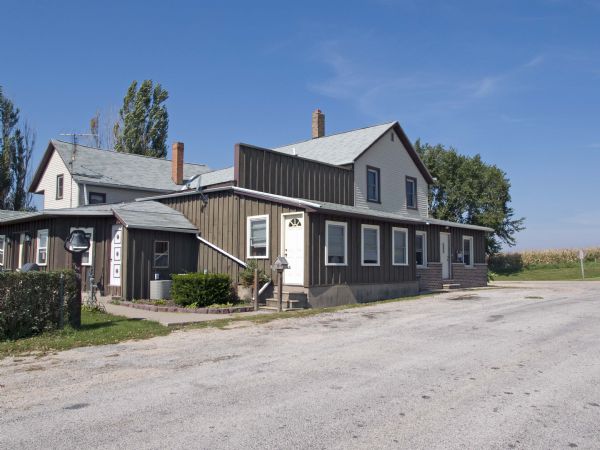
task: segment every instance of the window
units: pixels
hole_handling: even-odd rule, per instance
[[[269,219],[267,215],[260,216],[247,217],[247,258],[262,259],[267,259],[269,252],[269,238],[268,240],[269,232]]]
[[[106,203],[106,193],[89,192],[88,197],[88,203],[91,204],[102,204]]]
[[[325,253],[325,265],[347,265],[347,223],[343,222],[326,221]]]
[[[392,228],[392,233],[393,259],[392,263],[397,266],[401,265],[405,266],[408,265],[408,230],[404,228],[397,228]]]
[[[0,265],[3,266],[4,266],[5,260],[5,256],[4,258],[5,252],[6,240],[5,235],[0,235]]]
[[[416,178],[410,177],[406,177],[406,200],[407,208],[412,209],[417,209],[417,182]]]
[[[153,268],[169,268],[169,241],[154,241],[154,263]]]
[[[79,229],[83,231],[90,242],[90,248],[86,251],[82,253],[82,266],[92,266],[93,256],[94,240],[93,242],[94,234],[94,229],[92,228],[75,227],[71,227],[70,232],[74,231],[75,229]]]
[[[463,236],[463,263],[467,266],[473,266],[473,237],[467,236]]]
[[[362,249],[361,253],[362,263],[363,266],[379,266],[379,255],[380,251],[379,240],[379,226],[375,225],[361,225],[362,239]]]
[[[367,200],[371,202],[380,202],[380,169],[372,167],[367,167]]]
[[[63,174],[59,174],[56,178],[56,200],[63,199],[64,189],[64,176]]]
[[[40,266],[47,266],[48,241],[48,229],[37,230],[37,244],[36,263]]]
[[[415,241],[416,263],[417,267],[427,267],[427,236],[426,232],[420,231],[416,231]]]

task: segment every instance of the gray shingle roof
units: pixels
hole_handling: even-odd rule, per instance
[[[77,144],[72,169],[70,166],[75,148],[74,144],[52,139],[51,144],[59,154],[76,182],[135,188],[144,190],[159,191],[173,191],[182,188],[171,180],[171,160],[98,149]],[[210,168],[202,164],[196,164],[184,163],[184,182],[199,174],[209,172]],[[39,181],[37,172],[32,185]]]
[[[294,155],[335,165],[342,165],[351,163],[365,150],[370,146],[384,133],[395,125],[395,122],[392,122],[374,126],[308,140],[275,148],[273,150],[291,155]]]
[[[16,211],[4,210],[0,210],[0,222],[3,222],[9,220],[22,219],[30,217],[34,217],[40,214],[39,212],[32,212]]]
[[[124,223],[127,228],[147,229],[176,232],[191,233],[197,233],[198,229],[180,212],[168,206],[156,201],[147,201],[145,202],[136,202],[114,205],[113,211],[117,217]]]
[[[195,189],[216,184],[231,182],[234,180],[234,167],[230,167],[222,169],[204,173],[199,175],[195,177],[186,184],[181,190],[191,189]]]

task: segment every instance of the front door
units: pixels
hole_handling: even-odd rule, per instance
[[[450,234],[448,233],[440,232],[440,258],[442,266],[442,279],[450,279]]]
[[[111,259],[110,263],[111,267],[110,280],[110,286],[121,286],[121,257],[122,235],[122,225],[113,225],[112,228],[111,253]]]
[[[282,214],[283,237],[282,239],[283,243],[284,255],[288,261],[289,267],[284,273],[284,283],[290,285],[303,285],[304,281],[304,213],[295,213],[291,214]]]

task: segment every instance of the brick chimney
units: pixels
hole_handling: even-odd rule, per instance
[[[325,116],[320,109],[316,109],[312,114],[312,138],[319,138],[325,136]]]
[[[176,142],[172,144],[172,178],[173,182],[179,185],[183,184],[183,173],[184,151],[184,143],[180,142]]]

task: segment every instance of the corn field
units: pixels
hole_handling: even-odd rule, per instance
[[[559,264],[579,262],[579,249],[549,249],[547,250],[532,250],[517,252],[500,253],[491,257],[489,263],[490,270],[500,273],[510,271],[517,271],[529,266],[538,265]],[[585,255],[585,261],[594,262],[600,261],[600,247],[583,248]]]

